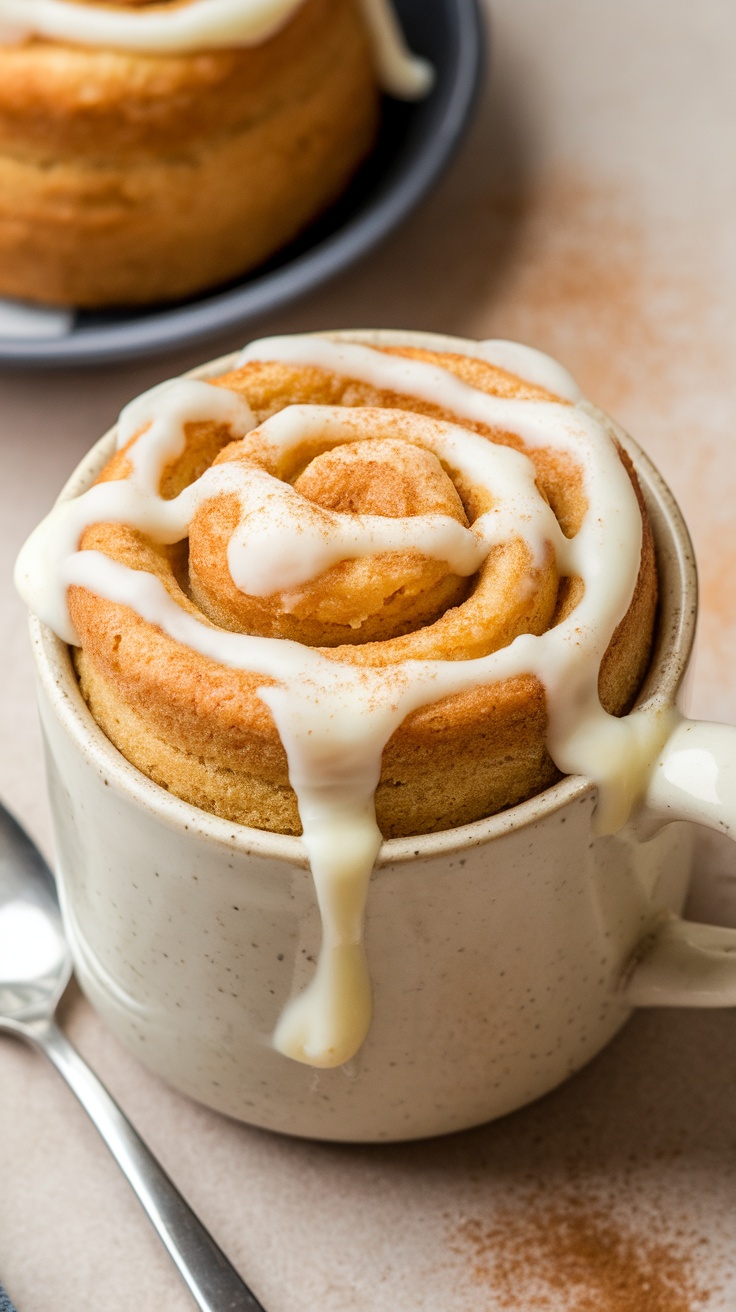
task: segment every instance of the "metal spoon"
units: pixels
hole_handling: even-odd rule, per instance
[[[172,1183],[106,1089],[53,1022],[56,1008],[70,977],[72,964],[62,925],[54,878],[34,843],[0,803],[0,1029],[16,1035],[44,1053],[71,1087],[127,1178],[202,1312],[264,1312],[262,1307]]]

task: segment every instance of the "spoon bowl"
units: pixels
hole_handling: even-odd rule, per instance
[[[0,804],[0,1027],[36,1020],[53,1014],[71,976],[72,963],[64,932],[53,875],[41,854],[12,816]]]
[[[265,1312],[260,1304],[160,1166],[115,1101],[54,1023],[55,1010],[70,978],[72,968],[54,878],[43,857],[19,824],[0,803],[0,1029],[24,1040],[45,1054],[69,1084],[120,1166],[177,1267],[201,1312]]]

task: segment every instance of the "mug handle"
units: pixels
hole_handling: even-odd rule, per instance
[[[666,1006],[712,1008],[736,1006],[736,929],[689,922],[671,913],[661,917],[636,948],[623,977],[624,999],[632,1006]],[[649,813],[666,821],[689,820],[729,835],[736,841],[736,728],[725,724],[679,720],[652,769],[642,807]]]

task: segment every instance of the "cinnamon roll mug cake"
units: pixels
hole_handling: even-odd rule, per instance
[[[637,446],[583,397],[563,367],[528,347],[409,333],[361,332],[267,339],[134,400],[80,468],[19,557],[16,580],[31,609],[65,919],[81,986],[123,1040],[171,1083],[212,1106],[258,1125],[316,1137],[366,1140],[417,1137],[474,1125],[538,1097],[596,1054],[640,1003],[712,1006],[736,1004],[736,932],[681,921],[691,853],[686,819],[723,827],[736,816],[722,784],[736,763],[735,730],[685,721],[675,705],[693,644],[695,581],[688,536],[670,494]]]
[[[94,308],[176,300],[249,271],[291,240],[339,197],[376,142],[381,89],[408,100],[422,97],[431,87],[432,68],[408,51],[390,0],[119,0],[101,5],[91,0],[0,0],[0,296],[56,305]]]

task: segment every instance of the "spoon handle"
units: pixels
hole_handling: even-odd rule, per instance
[[[26,1035],[52,1062],[79,1100],[118,1163],[177,1267],[201,1312],[265,1312],[261,1304],[248,1288],[212,1237],[201,1223],[104,1086],[55,1024],[44,1021],[23,1027]]]

